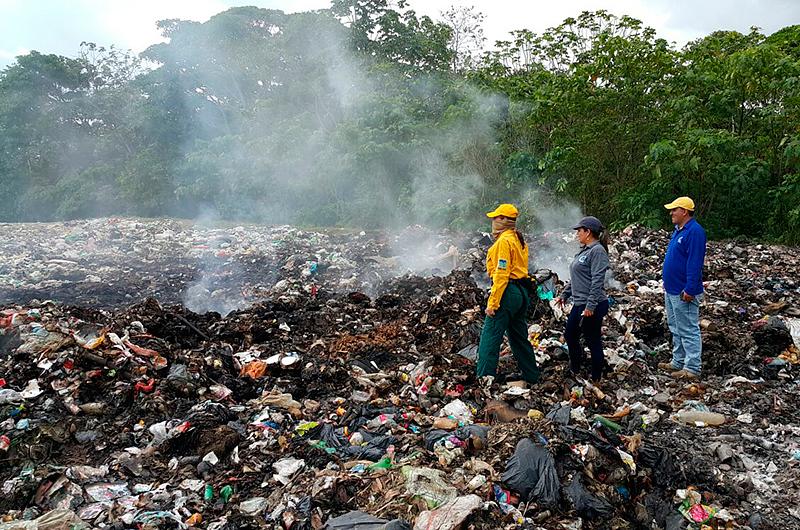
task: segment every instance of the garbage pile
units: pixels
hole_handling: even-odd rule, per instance
[[[486,296],[480,265],[488,242],[481,234],[433,236],[416,228],[399,235],[306,232],[291,228],[196,229],[174,221],[100,220],[64,225],[28,225],[3,243],[0,325],[0,530],[74,528],[489,529],[510,528],[795,528],[800,526],[800,399],[798,395],[800,311],[799,249],[734,242],[711,242],[707,262],[707,297],[703,307],[704,373],[699,383],[674,380],[655,366],[671,357],[658,274],[668,234],[632,226],[614,236],[612,306],[605,327],[605,351],[611,370],[599,385],[567,376],[562,314],[546,289],[530,310],[530,338],[544,372],[538,386],[521,384],[511,354],[501,355],[501,375],[489,389],[475,381],[474,362]],[[528,238],[536,265],[561,270],[574,246],[569,233],[552,232]],[[205,276],[205,305],[231,299],[244,283],[252,291],[229,313],[192,311],[178,301]],[[212,272],[238,266],[236,287],[227,286]],[[177,235],[162,245],[165,226]],[[209,254],[222,261],[203,269]],[[413,241],[427,241],[422,252]]]
[[[483,259],[479,247],[489,241],[485,235],[440,235],[416,226],[395,234],[335,231],[311,231],[289,226],[242,225],[221,228],[218,223],[206,225],[171,219],[127,219],[106,218],[58,223],[0,224],[3,236],[0,240],[0,304],[27,303],[32,300],[53,300],[75,305],[103,308],[124,307],[146,297],[153,297],[166,304],[180,303],[197,312],[215,311],[223,314],[299,289],[314,295],[318,289],[342,293],[357,291],[374,295],[377,284],[406,273],[444,275],[455,268],[469,269]]]

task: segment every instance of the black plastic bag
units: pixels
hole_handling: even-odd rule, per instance
[[[337,428],[330,424],[322,424],[319,434],[318,435],[320,439],[326,442],[327,446],[336,449],[349,445],[348,440],[344,437],[342,428]]]
[[[613,506],[606,500],[591,494],[583,485],[580,474],[575,474],[569,486],[565,488],[565,493],[572,503],[578,515],[588,519],[605,518],[609,517],[613,514],[614,510]]]
[[[686,478],[682,469],[672,454],[666,449],[652,445],[645,444],[639,448],[636,462],[653,470],[652,477],[653,483],[657,486],[666,489],[674,489],[686,483]]]
[[[474,436],[478,438],[486,445],[488,438],[489,427],[474,424],[460,427],[454,431],[450,431],[441,429],[433,429],[424,434],[424,442],[425,448],[429,451],[433,451],[437,442],[450,436],[454,436],[463,441],[467,440]]]
[[[502,482],[510,489],[519,493],[522,501],[534,500],[542,504],[550,506],[557,504],[560,496],[560,484],[553,457],[545,447],[528,438],[518,441],[514,454],[506,464],[506,468],[501,478]]]
[[[329,519],[322,530],[411,530],[411,525],[407,522],[399,519],[391,521],[378,518],[364,512],[358,511],[352,511],[343,515]]]
[[[571,417],[571,409],[570,405],[562,405],[556,404],[545,416],[552,421],[561,425],[568,425]]]
[[[315,428],[313,438],[317,438],[326,442],[327,446],[333,448],[339,453],[355,458],[376,461],[381,459],[390,445],[396,443],[396,439],[390,435],[376,435],[366,431],[357,431],[362,435],[365,445],[352,446],[344,435],[342,428],[337,428],[329,424],[324,424]]]
[[[365,431],[359,431],[362,435],[366,444],[362,446],[354,446],[348,445],[341,448],[340,451],[353,458],[374,461],[380,460],[384,455],[389,446],[395,444],[396,440],[393,436],[389,435],[374,436]]]
[[[433,451],[436,443],[440,440],[451,435],[450,431],[439,429],[434,429],[424,434],[424,444],[427,451]]]
[[[606,454],[613,457],[618,458],[618,454],[614,445],[603,439],[593,432],[576,426],[562,426],[558,428],[563,439],[568,442],[573,443],[587,443],[592,445]]]
[[[466,440],[474,436],[480,438],[485,444],[488,440],[488,433],[491,427],[473,424],[472,424],[458,428],[455,432],[455,436],[462,440]]]

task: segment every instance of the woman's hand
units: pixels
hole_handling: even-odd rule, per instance
[[[582,313],[582,316],[585,317],[592,317],[594,313],[594,311],[589,309],[585,309]]]
[[[494,317],[496,313],[496,310],[491,308],[487,308],[486,311],[485,310],[487,316]]]

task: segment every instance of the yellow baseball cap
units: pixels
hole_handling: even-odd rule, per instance
[[[493,211],[486,214],[488,218],[493,218],[501,216],[512,218],[516,218],[519,213],[517,209],[514,205],[510,204],[501,204]]]
[[[670,203],[663,206],[667,209],[671,210],[675,208],[681,208],[685,209],[689,211],[694,211],[695,207],[694,201],[688,197],[684,196],[676,199]]]

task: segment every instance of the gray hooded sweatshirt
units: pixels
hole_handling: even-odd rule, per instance
[[[560,298],[566,301],[571,297],[574,305],[585,305],[586,309],[594,311],[598,304],[606,298],[604,286],[606,272],[609,267],[609,260],[607,252],[600,242],[596,241],[582,247],[576,255],[570,266],[570,282],[565,289]]]

